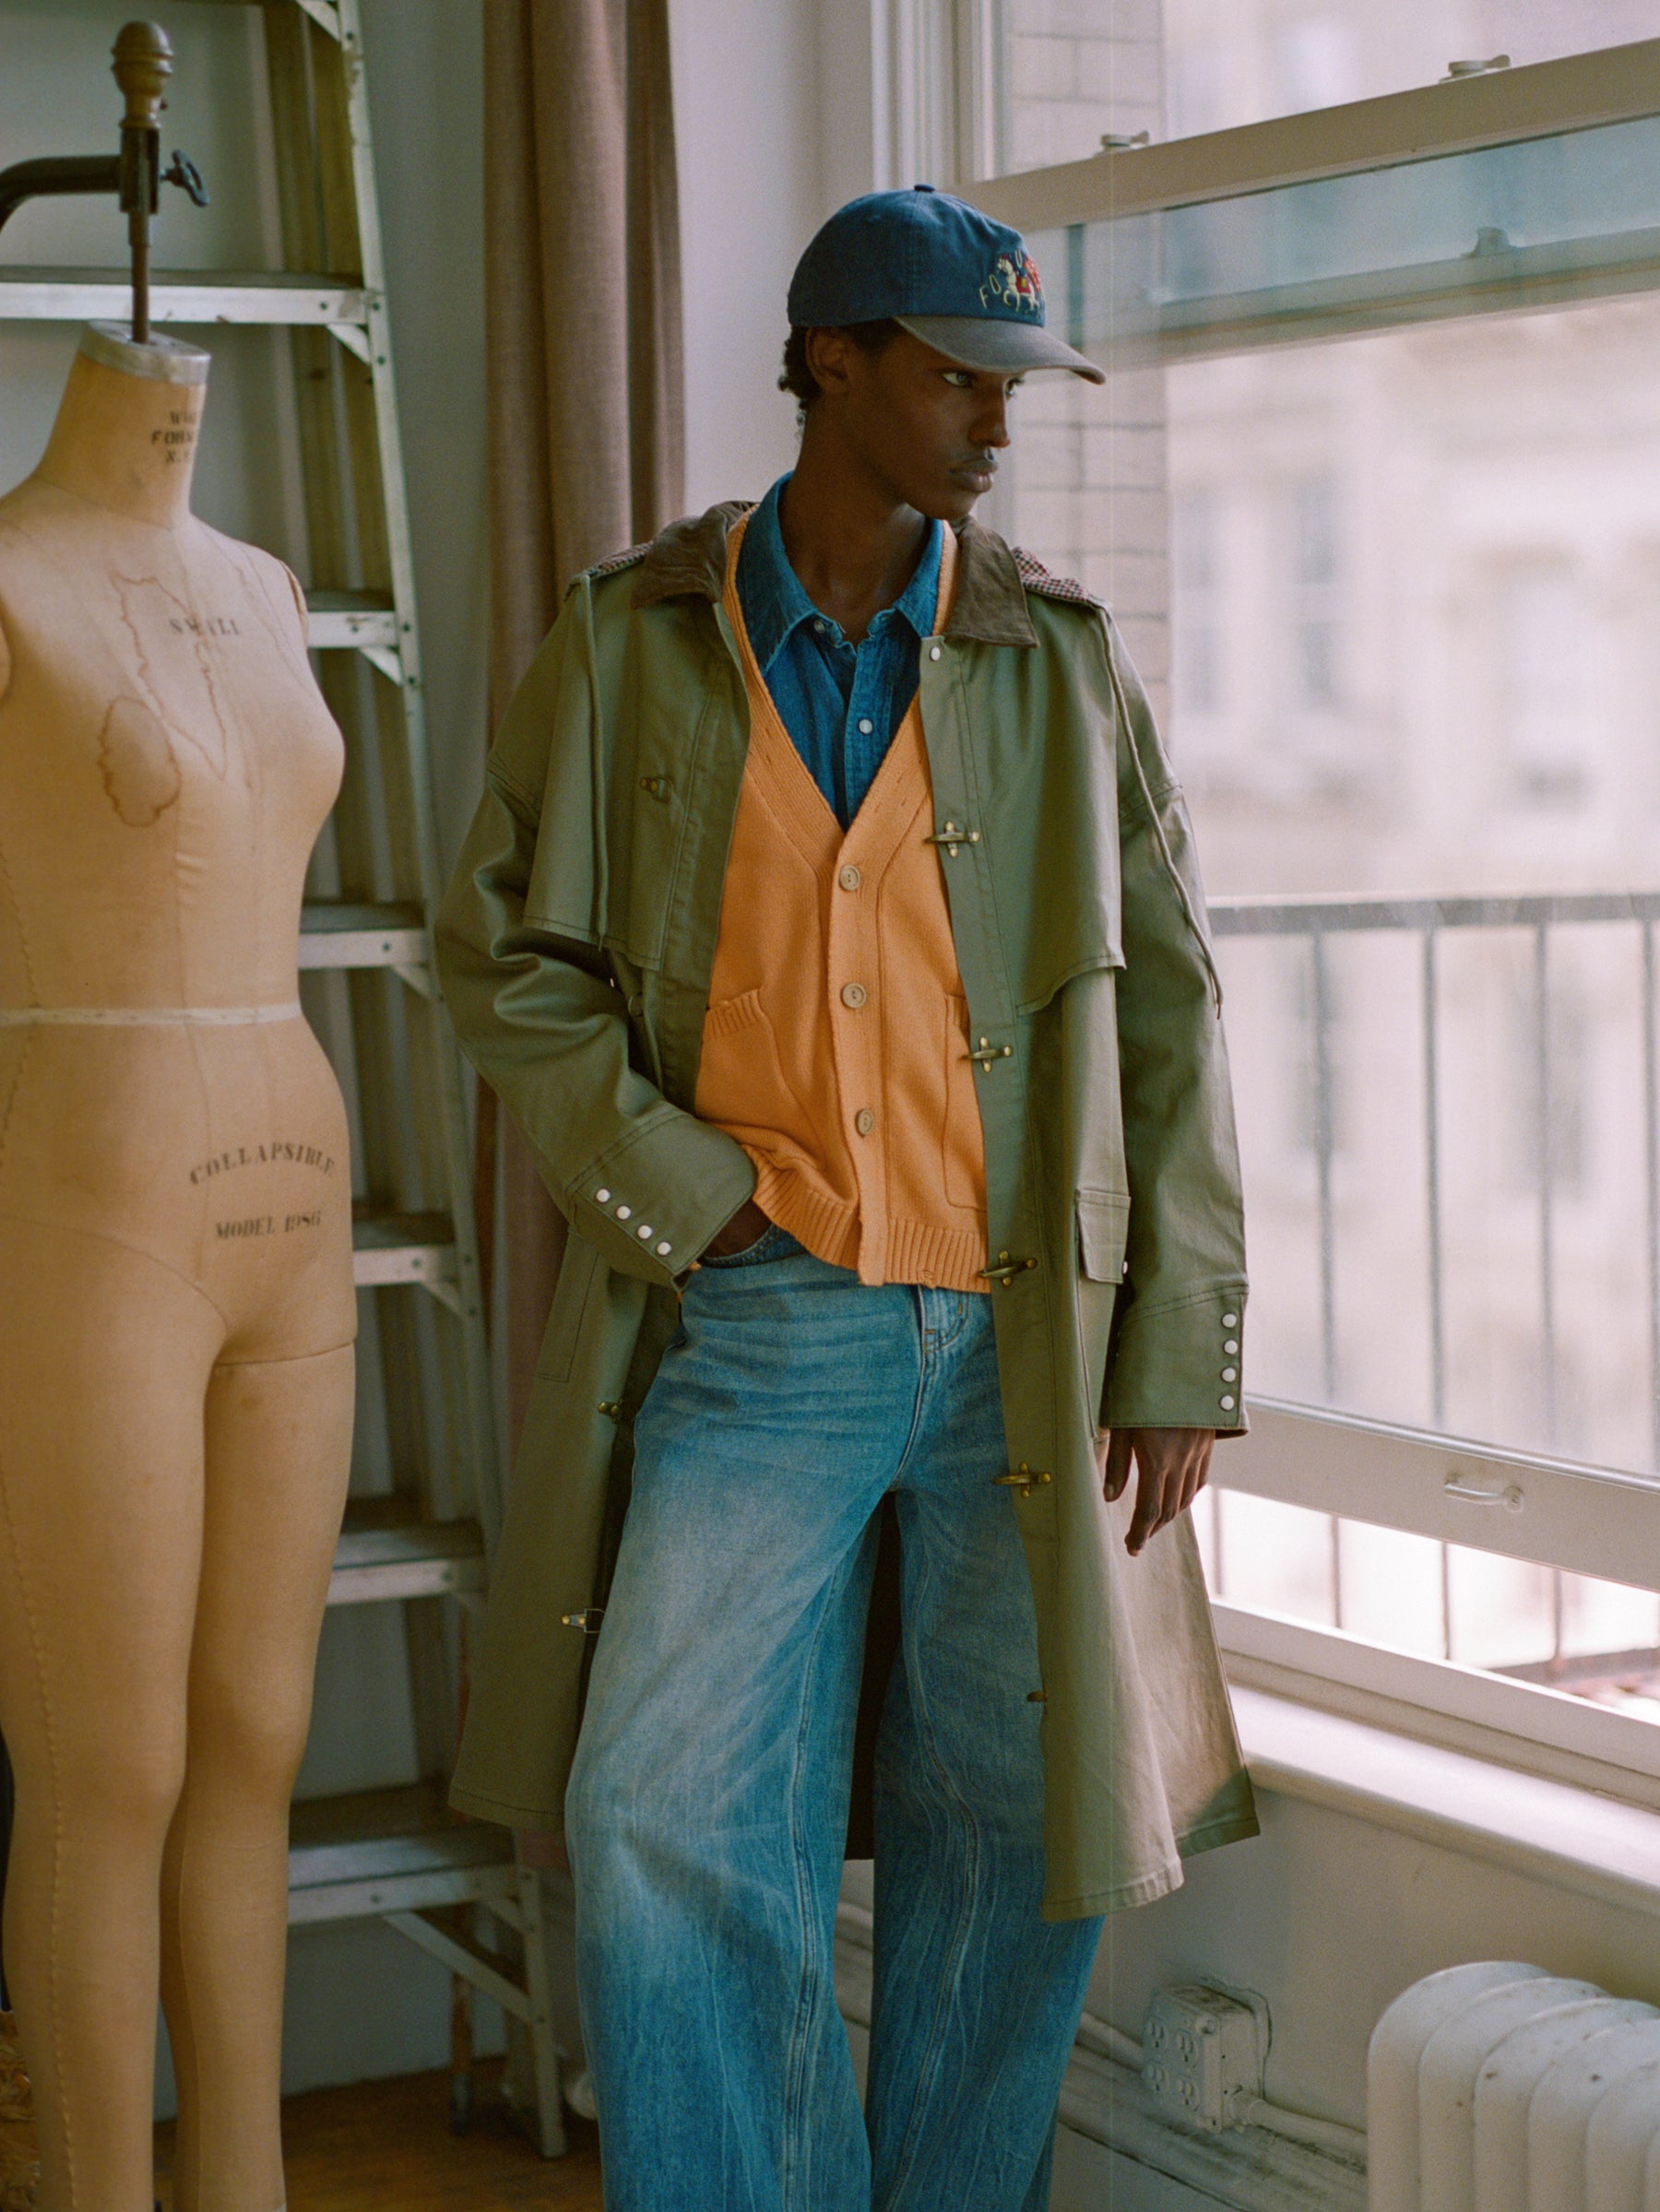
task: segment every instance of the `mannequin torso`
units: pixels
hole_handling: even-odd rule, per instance
[[[297,930],[303,869],[341,778],[341,743],[306,662],[303,602],[281,562],[223,537],[189,514],[191,463],[204,386],[127,373],[106,358],[79,355],[42,467],[0,503],[0,1213],[126,1237],[205,1287],[232,1319],[264,1304],[272,1269],[315,1278],[294,1287],[313,1313],[297,1343],[259,1333],[260,1355],[321,1349],[352,1335],[349,1277],[339,1247],[349,1231],[349,1171],[338,1086],[296,1005]],[[194,1022],[97,1019],[176,1011],[202,1016]]]

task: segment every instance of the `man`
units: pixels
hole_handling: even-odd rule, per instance
[[[525,1430],[455,1792],[460,1806],[525,1828],[563,1823],[576,1887],[579,1985],[611,2212],[1036,2212],[1046,2204],[1055,2107],[1104,1912],[1169,1890],[1185,1854],[1255,1832],[1186,1510],[1204,1478],[1215,1431],[1240,1429],[1244,1276],[1237,1170],[1217,992],[1183,805],[1105,611],[972,522],[1007,443],[1011,396],[1028,369],[1101,373],[1047,331],[1038,278],[1016,233],[923,186],[853,201],[810,244],[791,285],[785,382],[803,411],[799,464],[754,511],[722,506],[581,577],[506,718],[439,937],[445,984],[464,1046],[522,1125],[573,1230]],[[833,1933],[851,1794],[853,1835],[873,1824],[875,1978],[868,2093],[861,2114],[832,1983]]]

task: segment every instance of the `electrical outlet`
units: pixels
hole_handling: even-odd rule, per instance
[[[1261,2098],[1269,2036],[1267,2004],[1252,1993],[1202,1984],[1186,1984],[1155,1992],[1144,2022],[1142,2079],[1152,2094],[1191,2123],[1212,2133],[1242,2123],[1251,2102]]]

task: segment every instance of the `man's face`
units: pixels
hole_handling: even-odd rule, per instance
[[[991,487],[1000,452],[1009,444],[1008,403],[1022,380],[1017,376],[967,370],[905,331],[876,354],[862,351],[837,330],[813,330],[809,338],[808,358],[823,394],[812,408],[831,410],[839,434],[894,500],[931,518],[961,522]]]

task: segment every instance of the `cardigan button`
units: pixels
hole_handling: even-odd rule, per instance
[[[844,986],[840,994],[843,1003],[849,1009],[857,1011],[864,1006],[868,998],[866,987],[856,981]]]
[[[856,866],[850,864],[842,867],[839,871],[838,880],[841,889],[850,893],[860,889],[862,881],[861,870]]]
[[[875,1118],[872,1110],[867,1107],[859,1111],[855,1118],[855,1127],[860,1137],[870,1135],[874,1128]]]

